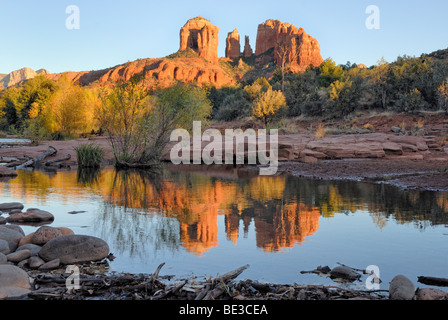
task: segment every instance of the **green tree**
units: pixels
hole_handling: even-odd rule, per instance
[[[443,110],[445,110],[448,115],[448,78],[438,87],[438,91],[439,105],[442,109]]]
[[[170,141],[170,136],[173,130],[180,128],[188,129],[192,127],[193,121],[203,121],[203,126],[210,116],[212,108],[211,104],[207,97],[207,92],[199,87],[192,86],[188,84],[179,83],[179,84],[157,91],[152,95],[149,101],[149,109],[142,124],[141,130],[145,132],[144,141],[145,147],[137,162],[144,163],[157,162],[161,160],[166,147]]]
[[[113,90],[109,91],[105,88],[101,95],[102,99],[102,104],[98,110],[97,117],[101,127],[108,136],[113,150],[116,165],[119,166],[124,163],[130,163],[138,161],[140,156],[144,151],[145,145],[141,142],[145,140],[145,132],[141,130],[143,121],[149,110],[149,104],[147,103],[148,93],[139,79],[135,78],[127,82],[118,84]]]
[[[360,97],[360,93],[357,87],[354,83],[349,77],[344,80],[337,80],[331,84],[329,89],[330,103],[328,113],[329,116],[338,117],[345,117],[355,110],[358,104]]]
[[[374,104],[379,105],[383,109],[387,109],[387,104],[389,92],[391,88],[389,81],[388,83],[389,76],[391,69],[390,64],[383,58],[378,61],[377,65],[371,70],[370,74],[370,78],[372,85],[372,89],[374,96]]]
[[[341,79],[344,74],[344,71],[342,67],[337,65],[336,64],[331,58],[327,58],[321,65],[319,68],[319,73],[320,73],[318,78],[319,84],[322,87],[329,87],[334,81],[339,80]]]

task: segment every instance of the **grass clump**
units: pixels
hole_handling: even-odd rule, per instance
[[[104,150],[98,144],[94,143],[88,144],[83,144],[74,148],[76,152],[77,156],[78,166],[88,168],[96,168],[100,167],[103,161],[104,157]]]

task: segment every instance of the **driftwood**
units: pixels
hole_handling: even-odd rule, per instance
[[[46,158],[54,155],[58,152],[57,151],[54,147],[50,146],[49,145],[48,149],[37,157],[29,160],[22,164],[15,167],[16,171],[17,169],[21,169],[32,166],[42,161]]]
[[[250,280],[235,280],[249,265],[241,267],[214,278],[203,279],[194,277],[186,279],[179,279],[173,282],[164,283],[164,279],[172,280],[173,276],[158,275],[164,263],[160,264],[153,274],[111,274],[91,272],[103,267],[104,262],[97,265],[80,266],[80,288],[68,290],[66,286],[67,273],[63,269],[49,273],[35,273],[31,271],[30,275],[34,280],[34,290],[27,294],[27,299],[40,300],[83,300],[87,299],[106,300],[237,300],[328,300],[354,299],[383,300],[387,299],[388,290],[353,290],[341,288],[336,286],[290,285],[261,283]]]
[[[61,162],[66,161],[71,159],[71,155],[69,154],[67,154],[67,155],[61,158],[50,160],[49,160],[45,162],[45,166],[60,165],[59,162]]]
[[[423,276],[419,276],[417,281],[423,284],[436,286],[447,287],[448,287],[448,279],[446,278],[429,277]]]

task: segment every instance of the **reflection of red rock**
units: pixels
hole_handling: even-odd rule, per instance
[[[313,234],[318,230],[319,226],[320,210],[314,207],[309,208],[303,204],[292,203],[276,209],[278,210],[274,215],[272,224],[260,217],[255,217],[255,222],[257,246],[268,252],[278,251],[284,248],[292,247],[296,244],[302,244],[305,238]]]
[[[268,20],[258,26],[255,55],[260,55],[274,48],[274,58],[277,65],[281,63],[282,51],[286,51],[286,62],[291,64],[291,68],[295,71],[302,71],[311,66],[319,66],[323,61],[320,51],[320,46],[317,40],[305,33],[302,28],[298,29],[293,25],[276,20]]]

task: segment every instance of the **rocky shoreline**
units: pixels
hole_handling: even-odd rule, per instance
[[[7,300],[230,300],[238,301],[247,300],[448,300],[448,293],[440,289],[430,288],[416,289],[411,281],[403,275],[398,275],[390,282],[388,290],[355,290],[337,286],[320,286],[310,285],[261,283],[250,279],[236,280],[249,265],[238,268],[215,278],[203,279],[194,276],[187,279],[178,279],[174,276],[158,276],[164,263],[160,264],[153,274],[134,274],[110,272],[109,264],[114,258],[107,243],[96,237],[76,234],[69,228],[48,226],[54,221],[54,216],[49,212],[30,207],[25,211],[22,203],[13,203],[0,203],[0,291],[0,299]],[[371,277],[375,274],[342,265],[332,269],[320,266],[315,270],[302,272],[328,276],[336,282],[349,282],[359,281],[364,276]],[[39,225],[35,232],[25,234],[20,225]],[[438,281],[444,285],[446,279],[434,279],[436,286]],[[373,283],[382,281],[377,278],[373,278]]]

